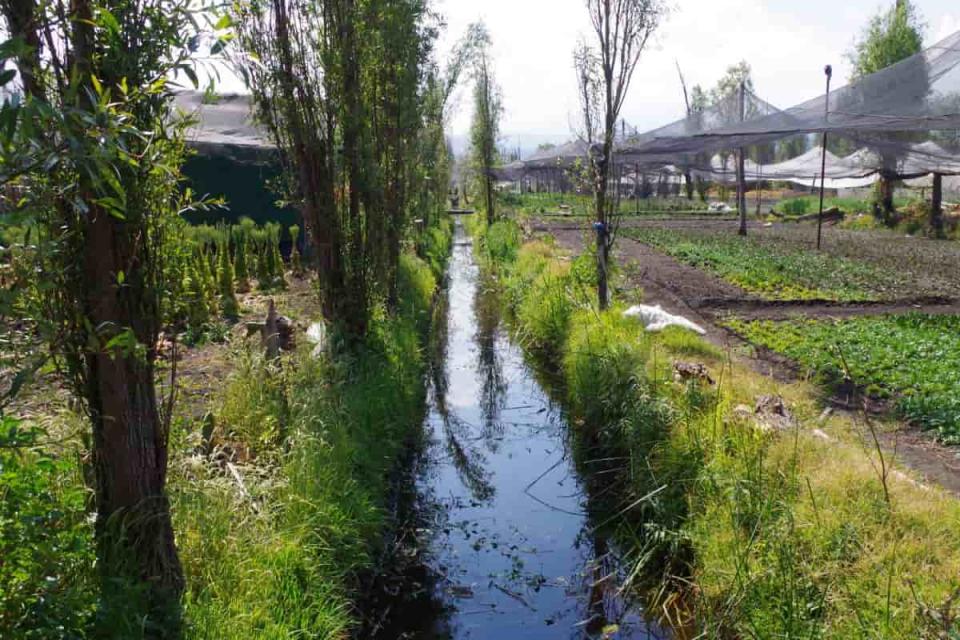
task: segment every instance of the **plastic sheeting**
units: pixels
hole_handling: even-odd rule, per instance
[[[220,95],[210,101],[205,101],[203,92],[180,92],[174,97],[177,108],[183,113],[196,118],[197,122],[188,132],[188,142],[206,154],[230,155],[239,151],[257,152],[259,150],[268,151],[275,148],[269,134],[255,123],[252,113],[251,96],[242,94]]]

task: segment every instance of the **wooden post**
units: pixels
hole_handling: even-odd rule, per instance
[[[762,164],[758,163],[757,175],[756,190],[756,215],[758,219],[761,215],[762,199],[762,190],[761,186],[762,170]]]
[[[817,250],[821,250],[822,238],[822,227],[825,191],[825,169],[827,149],[827,132],[825,129],[822,136],[822,159],[820,181],[820,189],[819,206],[817,230]],[[826,77],[825,112],[825,125],[828,121],[829,117],[830,89],[830,85],[832,77],[832,65],[827,65],[824,69]]]

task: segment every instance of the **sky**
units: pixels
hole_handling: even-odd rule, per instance
[[[744,59],[752,66],[755,93],[781,109],[824,93],[824,64],[834,65],[834,87],[846,82],[851,71],[847,55],[870,18],[895,0],[672,0],[672,10],[641,59],[621,116],[642,131],[682,118],[685,108],[676,66],[680,64],[688,86],[712,87],[728,66]],[[496,77],[501,86],[505,111],[501,127],[506,144],[529,146],[544,141],[561,141],[570,137],[577,113],[576,81],[572,65],[572,50],[581,37],[589,38],[590,23],[582,0],[436,0],[436,8],[445,18],[446,26],[437,48],[441,61],[472,22],[483,19],[492,38]],[[960,29],[960,3],[955,0],[914,0],[925,25],[925,44],[931,44]],[[450,131],[457,139],[468,131],[471,113],[468,85],[459,90]]]

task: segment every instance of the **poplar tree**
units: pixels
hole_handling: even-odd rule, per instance
[[[472,165],[478,179],[488,224],[493,224],[496,219],[495,186],[495,171],[498,161],[497,143],[500,132],[500,122],[503,111],[501,93],[494,77],[490,48],[492,43],[482,23],[473,26],[476,49],[473,72],[474,90],[473,94],[474,110],[470,133]]]

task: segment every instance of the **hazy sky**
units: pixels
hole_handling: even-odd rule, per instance
[[[869,18],[895,0],[673,0],[673,9],[654,42],[643,55],[621,116],[643,131],[683,117],[684,105],[675,63],[679,62],[688,84],[711,87],[730,65],[744,59],[752,66],[756,93],[781,109],[824,92],[823,65],[833,64],[835,87],[846,82],[851,71],[846,55]],[[567,137],[576,114],[576,83],[572,65],[572,49],[580,36],[589,36],[589,22],[583,0],[436,0],[436,6],[446,18],[447,27],[439,45],[442,57],[472,22],[483,18],[492,37],[497,78],[502,88],[505,110],[502,132],[507,135],[522,134]],[[928,45],[960,29],[960,3],[955,0],[914,0],[926,24],[925,41]],[[460,93],[451,133],[462,134],[468,129],[471,107],[466,87]]]

